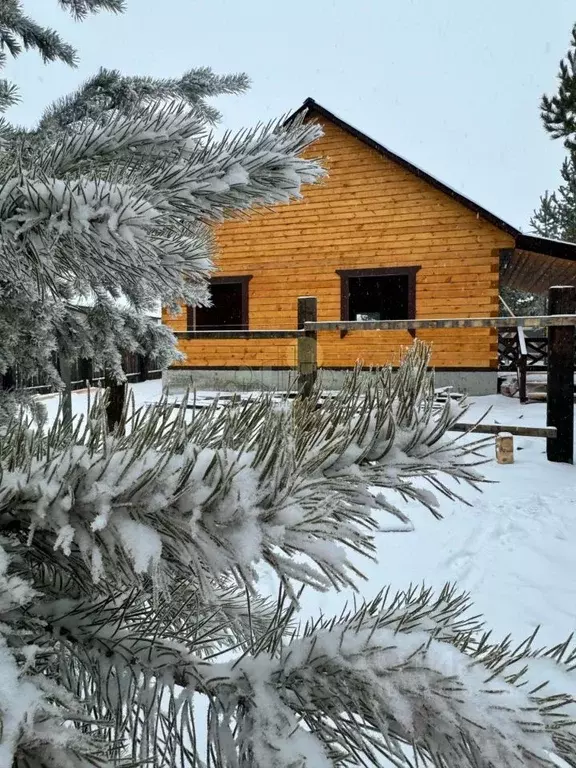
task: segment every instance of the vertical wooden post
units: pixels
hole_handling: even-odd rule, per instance
[[[150,362],[150,358],[146,355],[138,355],[139,379],[140,383],[141,382],[147,381],[149,376]]]
[[[549,326],[548,331],[547,415],[547,425],[557,428],[557,438],[547,440],[547,459],[554,462],[573,463],[574,449],[574,326]],[[554,286],[549,289],[548,315],[565,314],[574,314],[576,310],[576,292],[574,286]]]
[[[105,377],[104,381],[105,387],[108,391],[108,401],[106,409],[107,417],[108,430],[113,433],[121,422],[125,402],[126,388],[126,384],[117,382],[105,373]]]
[[[89,387],[91,385],[94,373],[93,370],[93,363],[92,359],[88,358],[80,358],[78,364],[79,378],[83,383],[87,382]]]
[[[312,392],[317,375],[317,331],[308,331],[304,337],[298,338],[298,392],[303,397],[309,397]],[[298,297],[298,329],[304,329],[304,322],[317,322],[317,299],[313,297]]]
[[[518,374],[519,394],[520,403],[526,403],[528,398],[527,397],[527,349],[524,330],[520,325],[517,329],[518,353],[517,370]]]
[[[11,390],[15,388],[16,384],[13,368],[8,368],[5,373],[1,377],[1,388],[4,390]]]
[[[62,419],[64,423],[71,422],[72,420],[72,404],[71,395],[72,391],[71,382],[71,362],[65,355],[59,355],[59,373],[61,378],[64,383],[65,387],[62,393]]]

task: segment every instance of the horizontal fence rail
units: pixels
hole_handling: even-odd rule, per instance
[[[476,318],[417,319],[372,321],[306,321],[301,329],[276,330],[268,329],[173,331],[176,337],[183,340],[202,339],[259,339],[302,338],[309,332],[333,331],[396,330],[479,328],[498,328],[515,330],[519,326],[523,328],[545,328],[551,326],[576,326],[576,315]]]
[[[456,423],[449,427],[448,431],[465,432],[471,432],[483,434],[492,434],[496,435],[504,432],[515,436],[534,437],[540,437],[554,440],[557,436],[557,431],[556,427],[538,427],[508,426],[492,424],[478,424]]]
[[[306,321],[301,329],[276,330],[268,329],[174,331],[175,336],[182,340],[205,339],[263,339],[302,338],[309,332],[334,331],[415,330],[424,329],[495,328],[515,330],[519,327],[527,329],[545,328],[551,326],[576,326],[576,315],[551,315],[543,316],[475,318],[416,319],[373,321]]]
[[[304,329],[290,330],[269,330],[261,329],[259,330],[228,330],[184,331],[175,331],[174,333],[177,338],[184,340],[203,339],[207,338],[212,339],[266,339],[299,338],[303,337],[307,334]]]
[[[514,329],[520,326],[524,328],[542,328],[550,326],[576,326],[576,315],[562,315],[514,317],[425,319],[390,320],[380,321],[346,321],[306,322],[304,326],[305,330],[318,332],[323,331],[384,330],[410,330],[442,328],[509,328]]]

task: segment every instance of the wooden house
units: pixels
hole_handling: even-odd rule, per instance
[[[217,329],[296,329],[298,296],[317,296],[319,320],[351,319],[455,318],[499,316],[499,290],[503,283],[526,290],[546,290],[549,285],[576,281],[576,246],[526,235],[381,145],[309,98],[300,109],[322,124],[324,135],[308,150],[311,156],[320,157],[330,173],[325,182],[305,188],[302,201],[255,212],[246,219],[229,221],[218,228],[217,272],[212,281],[213,308],[188,308],[175,317],[164,312],[164,321],[179,333],[184,359],[169,370],[168,381],[214,389],[284,387],[295,368],[296,342],[291,339],[210,339],[186,338],[186,331]],[[496,330],[462,328],[417,331],[419,337],[431,343],[438,385],[450,384],[476,394],[497,391],[498,349]],[[356,331],[345,334],[337,331],[318,334],[319,363],[327,386],[337,385],[343,371],[352,368],[358,359],[371,366],[397,362],[401,348],[413,341],[410,331]]]

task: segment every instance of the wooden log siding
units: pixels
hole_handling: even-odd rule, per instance
[[[494,317],[498,315],[499,249],[514,247],[513,238],[462,205],[327,120],[321,120],[325,134],[307,153],[322,159],[330,174],[325,182],[305,188],[302,201],[254,213],[248,218],[228,221],[217,229],[219,275],[251,274],[249,328],[268,330],[297,328],[297,296],[317,296],[319,321],[332,321],[341,317],[341,281],[337,270],[420,267],[416,277],[416,318]],[[187,355],[182,366],[229,367],[293,367],[296,363],[296,339],[209,339],[181,337],[180,348]],[[401,347],[413,342],[407,329],[380,333],[361,331],[345,334],[322,330],[318,335],[318,366],[351,367],[360,358],[367,366],[398,362]],[[460,329],[419,329],[416,336],[433,344],[432,364],[439,368],[497,369],[497,331],[488,328]],[[186,331],[186,312],[176,316],[164,315],[164,319],[175,331]]]

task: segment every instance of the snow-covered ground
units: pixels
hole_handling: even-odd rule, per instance
[[[576,629],[576,466],[547,462],[545,439],[515,437],[515,464],[502,466],[496,463],[493,449],[486,452],[490,460],[481,470],[491,483],[483,485],[482,492],[462,487],[460,491],[472,506],[441,499],[444,520],[437,521],[427,511],[415,506],[408,511],[415,526],[413,533],[381,534],[378,544],[378,564],[368,563],[362,568],[368,579],[361,593],[366,597],[374,596],[386,584],[401,590],[411,582],[439,588],[451,581],[472,595],[476,610],[484,616],[498,639],[510,633],[521,640],[539,626],[541,644],[557,643]],[[465,421],[474,421],[492,407],[484,422],[509,425],[546,426],[546,405],[540,403],[521,405],[511,398],[496,395],[475,398]],[[306,608],[332,610],[339,607],[339,600],[333,600],[326,609],[326,596],[309,595]]]
[[[358,557],[358,562],[368,579],[361,587],[361,595],[366,598],[374,597],[387,583],[398,589],[420,583],[439,588],[447,582],[454,582],[473,596],[477,611],[483,614],[498,638],[511,633],[520,640],[541,624],[541,644],[557,643],[576,628],[576,467],[549,463],[545,453],[545,439],[515,438],[515,464],[499,466],[493,459],[493,449],[487,453],[492,459],[484,468],[486,478],[494,482],[485,485],[481,494],[468,487],[460,489],[472,506],[441,500],[444,519],[438,522],[425,510],[416,507],[408,510],[415,525],[414,532],[380,534],[378,541],[378,565]],[[517,400],[496,395],[475,399],[465,420],[473,421],[491,407],[486,423],[545,426],[545,404],[520,405]],[[351,594],[319,595],[311,591],[305,597],[303,608],[306,615],[339,613]],[[156,400],[161,394],[161,382],[153,381],[132,386],[137,406]],[[86,409],[86,393],[73,394],[73,411],[78,414]],[[43,398],[51,417],[56,413],[57,397]]]

